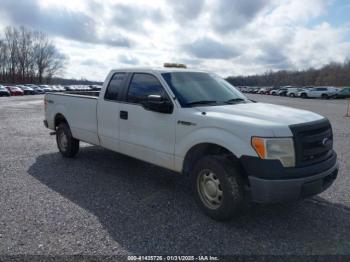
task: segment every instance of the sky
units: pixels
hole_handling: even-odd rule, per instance
[[[68,59],[63,76],[69,78],[85,78],[91,80],[103,81],[110,69],[145,66],[160,67],[166,62],[184,63],[190,68],[212,71],[222,76],[259,74],[272,70],[300,70],[312,67],[318,68],[330,62],[343,62],[350,58],[350,1],[346,0],[150,0],[146,1],[138,0],[121,1],[117,0],[0,0],[0,29],[10,26],[24,26],[28,28],[45,32],[50,36],[58,48]]]

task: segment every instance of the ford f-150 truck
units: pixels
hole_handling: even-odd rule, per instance
[[[107,77],[100,92],[83,92],[49,93],[45,94],[45,117],[44,124],[56,134],[58,148],[64,157],[74,157],[79,149],[79,141],[90,143],[172,170],[190,177],[196,201],[205,213],[214,219],[223,220],[231,218],[248,199],[261,204],[296,200],[318,194],[328,188],[337,177],[338,169],[337,157],[333,147],[333,136],[330,122],[323,116],[307,111],[282,106],[251,101],[227,82],[216,75],[206,72],[175,68],[140,68],[112,70]]]

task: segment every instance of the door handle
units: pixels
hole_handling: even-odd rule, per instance
[[[120,111],[120,118],[126,120],[128,119],[128,112],[126,111]]]

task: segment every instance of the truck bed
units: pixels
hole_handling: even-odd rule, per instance
[[[97,133],[97,110],[98,96],[99,92],[77,92],[53,93],[48,93],[44,96],[47,101],[46,118],[52,121],[47,123],[51,129],[55,127],[54,120],[58,114],[62,114],[68,121],[73,137],[86,142],[98,145],[99,141]]]
[[[51,94],[62,95],[70,95],[83,96],[87,96],[98,97],[100,93],[100,91],[67,91],[63,92],[47,92]]]

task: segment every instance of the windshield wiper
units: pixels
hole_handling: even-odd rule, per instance
[[[225,103],[230,104],[239,103],[240,102],[244,102],[247,100],[240,98],[232,98],[234,99],[230,99],[226,101],[225,102]]]
[[[213,100],[203,100],[199,101],[195,101],[187,103],[186,106],[202,105],[217,104],[217,101]]]

